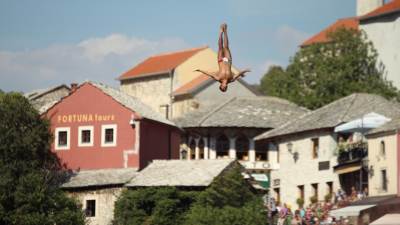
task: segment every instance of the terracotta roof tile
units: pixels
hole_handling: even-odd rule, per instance
[[[358,30],[359,22],[357,17],[349,17],[351,18],[346,18],[337,20],[336,22],[332,24],[328,27],[317,34],[313,36],[301,44],[302,47],[317,43],[323,43],[328,42],[330,41],[328,35],[329,33],[334,31],[341,27]]]
[[[207,81],[211,80],[212,79],[207,76],[202,74],[192,80],[183,85],[174,91],[173,94],[174,96],[179,95],[181,95],[189,93],[193,91],[197,88],[203,84]]]
[[[400,9],[400,0],[394,0],[390,2],[368,13],[360,18],[360,20],[368,19],[379,16],[384,15],[385,15],[392,12],[399,11]]]
[[[201,47],[199,48],[190,49],[182,51],[163,54],[152,56],[148,58],[131,69],[121,75],[118,79],[120,80],[132,78],[142,76],[147,76],[167,72],[175,68],[192,56],[202,50],[203,50],[209,47]]]

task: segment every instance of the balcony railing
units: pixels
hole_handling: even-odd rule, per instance
[[[367,144],[366,142],[357,142],[355,143],[342,143],[338,145],[337,149],[338,155],[337,159],[339,164],[341,164],[354,161],[361,160],[366,156],[368,155],[368,151]]]

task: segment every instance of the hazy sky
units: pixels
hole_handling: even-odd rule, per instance
[[[355,0],[200,0],[165,0],[161,1],[147,0],[106,1],[100,0],[37,0],[0,0],[0,89],[7,91],[27,91],[59,84],[91,80],[103,82],[118,87],[117,77],[122,73],[152,54],[207,45],[216,50],[219,25],[223,22],[228,23],[231,49],[235,66],[239,68],[250,68],[254,71],[245,78],[250,83],[257,83],[271,64],[286,65],[300,43],[339,18],[355,15]]]

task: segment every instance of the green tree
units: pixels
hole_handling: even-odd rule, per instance
[[[252,193],[248,183],[243,178],[241,174],[241,170],[238,166],[228,171],[222,176],[220,176],[212,183],[210,187],[200,194],[198,200],[193,206],[188,214],[187,213],[185,224],[190,225],[250,225],[261,225],[266,224],[267,220],[266,214],[260,197]]]
[[[309,109],[315,109],[345,96],[358,92],[378,94],[390,99],[394,98],[399,99],[399,91],[383,76],[384,68],[381,64],[378,68],[377,59],[378,55],[371,42],[366,40],[366,35],[362,32],[350,29],[341,28],[329,34],[330,42],[315,44],[301,48],[295,55],[286,69],[287,70],[277,67],[272,67],[261,80],[261,88],[263,92],[269,95],[285,98]]]
[[[132,224],[139,225],[143,224],[150,225],[177,225],[182,224],[185,214],[196,199],[197,193],[189,191],[180,191],[173,187],[162,187],[158,188],[145,188],[134,190],[128,190],[124,191],[115,204],[114,217],[113,223],[117,225],[128,225]]]
[[[0,224],[37,225],[79,225],[85,222],[83,213],[74,200],[68,198],[58,187],[65,178],[67,174],[60,163],[56,155],[50,151],[50,146],[51,136],[49,132],[49,125],[48,121],[42,119],[36,110],[29,104],[28,100],[18,93],[0,93],[0,172],[1,176],[0,183]]]

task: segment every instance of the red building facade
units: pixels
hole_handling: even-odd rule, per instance
[[[180,130],[169,121],[163,118],[139,101],[117,90],[98,83],[86,82],[75,89],[67,96],[44,113],[51,123],[51,131],[54,137],[52,149],[69,169],[90,169],[123,168],[131,167],[141,169],[154,159],[179,159]]]

